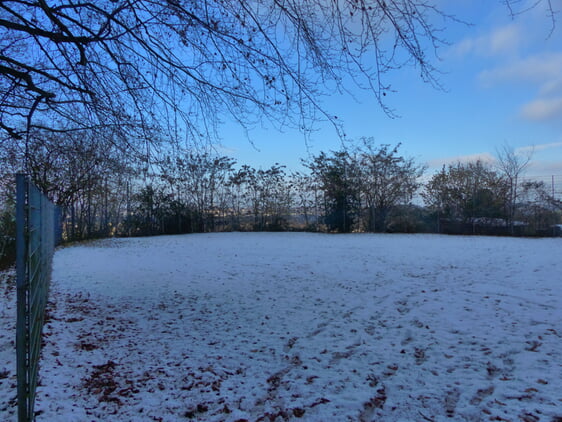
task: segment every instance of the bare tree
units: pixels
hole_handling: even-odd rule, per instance
[[[220,116],[228,115],[246,127],[265,117],[281,126],[291,125],[307,131],[313,121],[321,117],[339,126],[337,118],[324,109],[318,99],[326,87],[344,89],[343,76],[351,75],[356,84],[372,91],[388,113],[392,113],[381,100],[392,88],[383,81],[385,73],[409,63],[415,64],[425,80],[436,83],[429,52],[441,44],[432,25],[436,17],[447,17],[428,0],[346,0],[336,1],[270,0],[266,1],[172,0],[159,2],[150,0],[99,0],[95,2],[7,0],[0,2],[0,131],[4,136],[25,140],[25,132],[37,127],[60,131],[110,127],[123,136],[115,140],[145,153],[157,127],[182,122],[184,136],[190,139],[205,138],[214,134]]]
[[[34,130],[28,141],[28,170],[32,180],[47,196],[61,207],[62,212],[68,223],[66,237],[70,239],[76,239],[107,235],[118,223],[122,209],[125,205],[126,199],[119,187],[125,185],[125,181],[132,178],[136,173],[134,166],[122,151],[113,145],[110,132],[100,137],[92,138],[93,133],[82,134],[72,133],[63,134],[46,131]],[[0,175],[13,184],[13,174]],[[16,156],[22,154],[15,149],[11,152]]]
[[[290,174],[290,186],[292,184],[295,208],[295,212],[297,219],[297,226],[300,217],[304,218],[304,228],[308,230],[312,229],[316,230],[318,225],[318,216],[320,206],[318,196],[319,191],[318,181],[309,174],[302,173],[297,171]]]
[[[421,194],[427,207],[438,215],[438,219],[442,218],[461,221],[465,223],[474,222],[474,218],[483,218],[487,219],[502,218],[505,208],[508,187],[500,174],[479,160],[472,162],[451,164],[432,176],[430,180],[425,184],[425,189]]]
[[[514,234],[514,220],[518,196],[518,189],[521,176],[531,161],[534,150],[530,149],[522,150],[518,152],[511,145],[505,144],[503,146],[496,149],[497,166],[502,175],[506,180],[509,190],[507,205],[508,209],[508,220],[511,234]]]
[[[556,28],[557,16],[561,11],[556,9],[553,4],[553,0],[534,0],[530,2],[522,0],[501,0],[506,6],[512,18],[527,12],[533,9],[536,9],[540,7],[544,8],[545,13],[547,18],[550,20],[551,24],[550,34],[551,36]]]
[[[208,153],[196,154],[192,153],[188,153],[177,159],[177,163],[183,172],[180,179],[187,194],[189,202],[193,205],[197,213],[197,230],[202,232],[215,230],[215,219],[218,209],[220,194],[230,175],[234,171],[233,167],[235,160],[229,157],[212,155]]]
[[[364,200],[367,213],[367,222],[366,227],[368,231],[385,231],[387,227],[387,216],[392,209],[398,205],[410,204],[414,194],[420,186],[419,180],[425,170],[424,166],[416,163],[414,159],[404,157],[398,154],[400,143],[393,147],[386,144],[375,146],[372,138],[362,138],[363,145],[359,153],[359,164],[361,169],[362,187],[362,196]]]

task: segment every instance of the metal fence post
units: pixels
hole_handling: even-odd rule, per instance
[[[27,256],[25,235],[26,229],[27,179],[25,175],[21,174],[16,174],[16,242],[17,308],[16,339],[17,390],[18,408],[18,422],[29,421],[28,408],[28,402],[27,353],[27,304],[28,296],[26,254]]]

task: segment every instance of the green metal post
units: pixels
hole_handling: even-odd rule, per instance
[[[17,285],[17,311],[16,334],[16,353],[17,377],[18,422],[29,422],[28,406],[29,392],[27,364],[27,328],[28,324],[27,317],[27,303],[28,297],[26,252],[26,241],[25,237],[26,227],[26,219],[27,185],[26,175],[16,174],[16,263]]]

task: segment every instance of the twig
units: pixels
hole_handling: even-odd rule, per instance
[[[435,420],[426,416],[420,411],[417,412],[422,416],[422,418],[425,420],[431,422],[435,422]]]

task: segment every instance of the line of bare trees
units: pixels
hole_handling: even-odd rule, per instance
[[[400,145],[375,144],[372,139],[362,139],[338,151],[322,152],[303,162],[306,171],[289,171],[280,163],[264,169],[238,164],[234,159],[209,152],[169,151],[151,164],[127,156],[109,140],[62,136],[46,132],[44,136],[30,139],[29,147],[33,152],[29,166],[32,180],[62,208],[65,240],[78,240],[98,237],[167,234],[235,230],[308,230],[344,233],[354,231],[379,232],[433,232],[531,235],[548,235],[551,228],[560,223],[562,204],[542,182],[520,182],[531,156],[520,156],[507,146],[498,152],[497,165],[491,166],[479,161],[448,165],[428,179],[422,178],[426,167],[400,154]],[[5,210],[2,214],[2,223],[5,233],[13,229],[13,221],[9,209],[13,202],[13,173],[17,167],[18,151],[14,150],[5,159],[7,164],[0,175]]]

